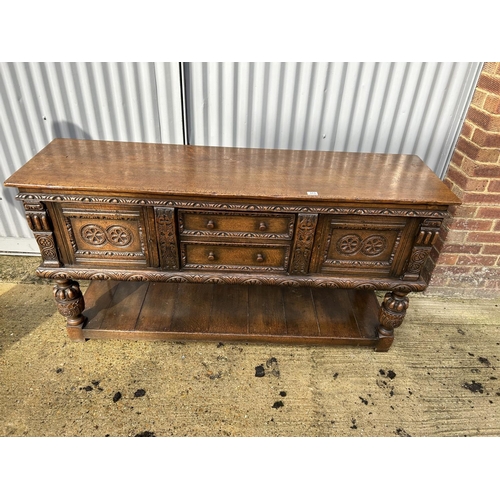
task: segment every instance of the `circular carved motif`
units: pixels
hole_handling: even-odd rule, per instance
[[[381,254],[385,249],[387,245],[386,239],[384,237],[377,235],[369,237],[363,241],[363,245],[361,249],[362,253],[368,256],[375,256]]]
[[[421,263],[424,262],[428,255],[429,251],[427,249],[423,250],[415,250],[412,256],[412,260],[417,263]]]
[[[82,227],[80,232],[82,237],[84,241],[93,245],[101,245],[105,243],[107,238],[104,229],[98,225],[93,224],[89,224]]]
[[[345,236],[338,240],[337,244],[337,248],[340,253],[345,254],[353,254],[357,252],[360,248],[362,240],[358,235],[354,234],[345,235]]]
[[[44,237],[39,237],[37,240],[38,244],[42,247],[45,248],[49,248],[53,247],[52,239]]]
[[[108,228],[106,232],[109,240],[113,245],[120,246],[126,246],[130,244],[132,240],[132,235],[130,231],[126,228],[122,226],[116,225]]]
[[[423,250],[414,250],[413,254],[412,254],[408,268],[409,271],[418,272],[420,271],[422,265],[426,259],[429,253],[430,252],[427,249]]]

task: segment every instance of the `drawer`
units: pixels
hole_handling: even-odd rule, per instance
[[[239,271],[252,270],[269,271],[273,272],[286,270],[288,264],[290,249],[289,245],[267,245],[269,246],[234,244],[230,245],[213,243],[201,244],[203,243],[192,242],[192,243],[181,243],[181,259],[183,268],[223,270],[235,270]]]
[[[179,210],[179,230],[180,236],[199,236],[222,237],[245,237],[284,239],[291,239],[293,234],[294,222],[294,215],[280,215],[260,213],[224,212]]]

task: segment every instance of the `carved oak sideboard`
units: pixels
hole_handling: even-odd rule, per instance
[[[29,225],[37,239],[43,261],[36,275],[56,280],[54,294],[59,312],[66,317],[69,336],[75,341],[92,338],[228,340],[367,345],[386,352],[392,344],[394,329],[401,325],[409,304],[407,293],[425,290],[433,268],[429,256],[449,207],[460,201],[417,156],[211,147],[55,139],[4,183],[18,188]],[[92,280],[83,298],[77,279]],[[374,290],[388,291],[379,305]]]

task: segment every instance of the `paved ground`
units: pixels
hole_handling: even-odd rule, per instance
[[[284,346],[229,343],[100,341],[73,344],[67,337],[63,319],[56,311],[49,283],[33,277],[39,258],[0,257],[0,435],[6,436],[500,436],[500,300],[465,300],[410,296],[410,307],[404,324],[396,332],[396,339],[389,353],[376,353],[369,348]],[[256,367],[264,367],[264,376],[256,377]]]

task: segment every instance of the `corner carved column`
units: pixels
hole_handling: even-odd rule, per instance
[[[379,324],[378,328],[379,340],[376,349],[379,352],[388,351],[394,340],[394,329],[400,326],[402,323],[409,305],[409,300],[406,292],[387,292],[383,300],[379,313]]]
[[[84,341],[83,331],[83,327],[87,318],[81,314],[85,307],[84,299],[77,281],[66,279],[61,280],[57,280],[53,290],[54,296],[59,313],[67,319],[67,329],[69,337],[74,341]]]
[[[47,210],[44,204],[36,201],[25,201],[24,206],[26,213],[26,217],[29,227],[33,232],[41,252],[44,267],[61,267],[53,235],[53,230]]]
[[[417,280],[420,276],[425,263],[438,237],[439,231],[442,223],[442,219],[425,219],[422,223],[414,244],[410,258],[407,266],[407,270],[404,275],[403,279],[413,281]]]

